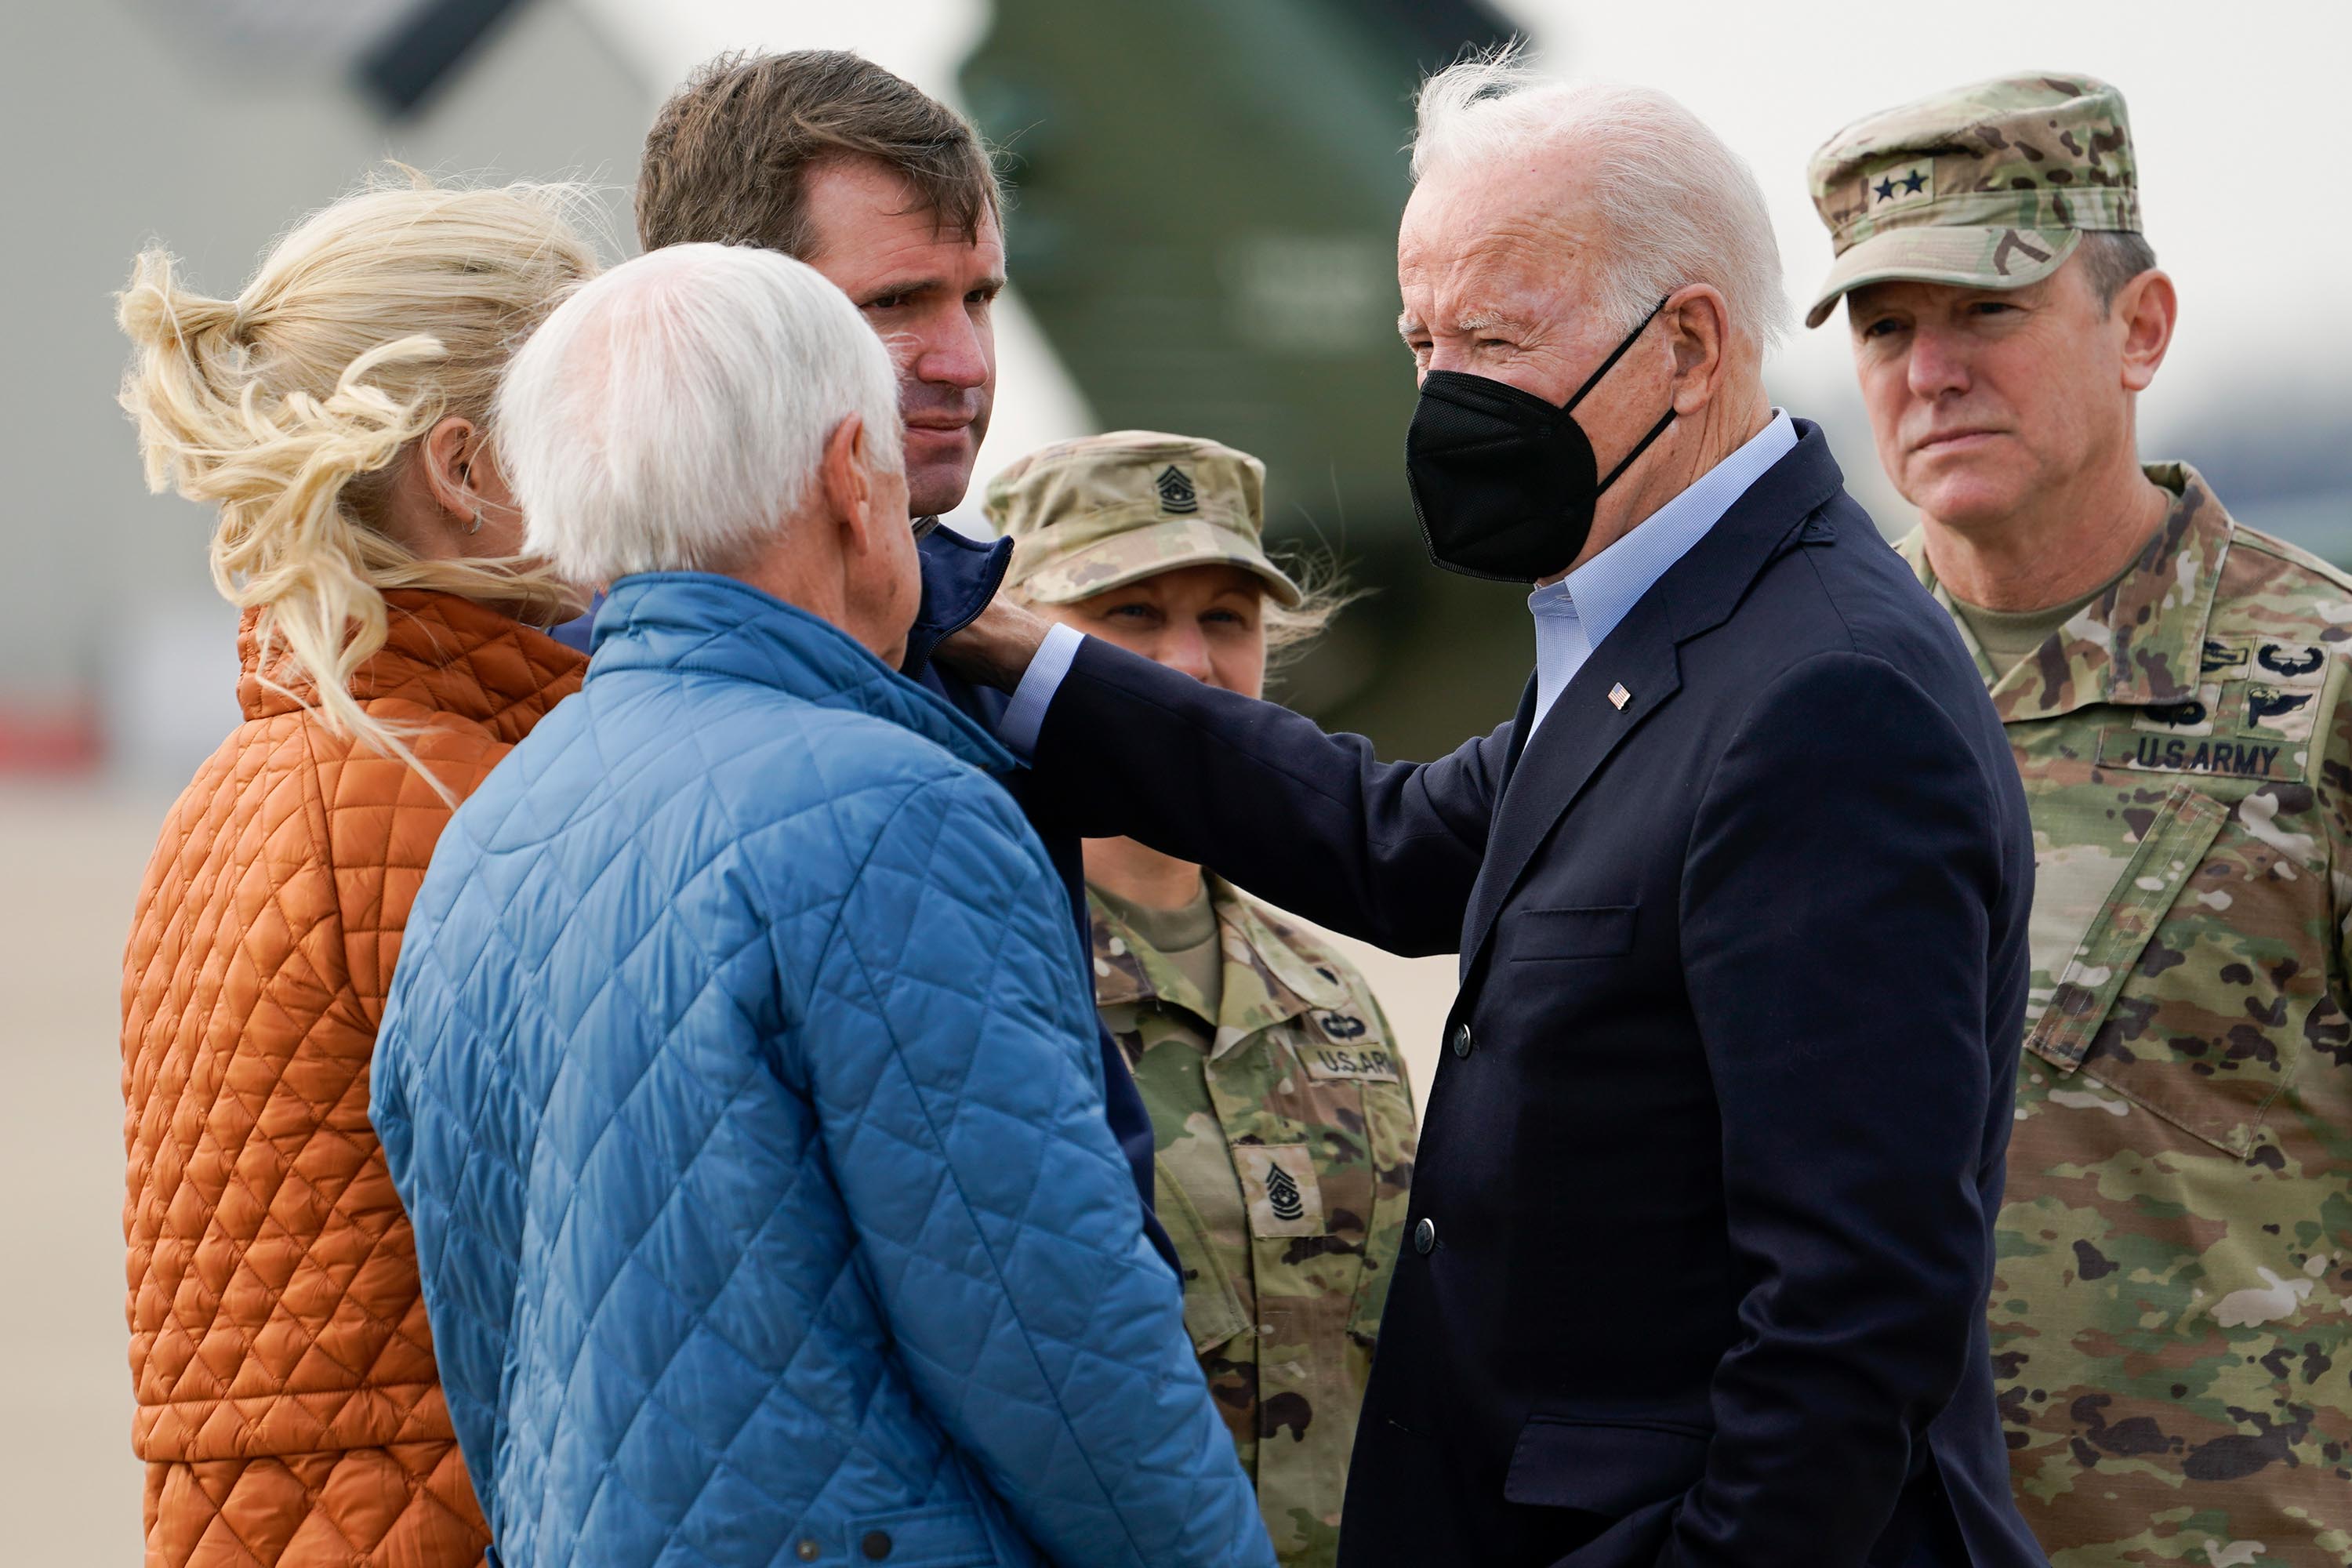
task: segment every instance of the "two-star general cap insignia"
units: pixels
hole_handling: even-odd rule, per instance
[[[1155,478],[1154,483],[1163,511],[1181,514],[1194,513],[1198,509],[1197,496],[1192,480],[1181,469],[1171,464],[1165,468]]]
[[[1870,212],[1874,214],[1883,209],[1917,205],[1934,200],[1933,170],[1932,160],[1908,160],[1885,165],[1865,177]]]

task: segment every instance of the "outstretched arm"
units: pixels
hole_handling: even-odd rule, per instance
[[[1459,942],[1464,910],[1482,858],[1510,732],[1508,725],[1431,764],[1380,763],[1363,737],[1328,734],[1290,710],[1210,687],[1098,640],[1055,632],[1068,663],[1029,668],[1045,637],[1045,624],[1018,606],[998,605],[942,647],[940,657],[976,677],[1016,690],[1008,722],[1035,729],[1026,795],[1034,809],[1087,837],[1129,836],[1216,870],[1236,883],[1322,924],[1403,954],[1451,952]],[[1007,733],[1017,750],[1031,737]]]

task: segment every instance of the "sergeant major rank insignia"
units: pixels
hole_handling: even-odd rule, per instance
[[[1195,513],[1198,508],[1197,496],[1192,480],[1181,469],[1171,464],[1165,468],[1155,478],[1154,483],[1163,511],[1179,514]]]
[[[1304,1144],[1273,1145],[1237,1143],[1233,1148],[1253,1235],[1259,1237],[1315,1236],[1324,1234],[1325,1223],[1319,1183],[1313,1164],[1313,1152]]]
[[[1299,1186],[1285,1169],[1278,1165],[1269,1167],[1266,1182],[1268,1206],[1278,1221],[1294,1222],[1303,1217],[1305,1210],[1304,1202]]]

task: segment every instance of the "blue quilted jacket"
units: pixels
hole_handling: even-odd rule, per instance
[[[436,1352],[457,1430],[506,1568],[566,1564],[1271,1564],[1252,1493],[1194,1364],[1175,1280],[1142,1238],[1139,1197],[1103,1118],[1093,1010],[1069,952],[1076,937],[1048,859],[989,769],[1010,761],[978,728],[826,624],[730,579],[684,573],[623,579],[601,611],[585,688],[540,723],[450,821],[411,914],[374,1064],[373,1115],[415,1226]]]

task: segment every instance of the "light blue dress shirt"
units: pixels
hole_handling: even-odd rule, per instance
[[[1537,636],[1537,725],[1591,654],[1655,583],[1699,541],[1762,474],[1795,447],[1797,438],[1790,415],[1777,408],[1766,427],[1617,541],[1557,583],[1534,589],[1528,600]],[[1083,634],[1058,623],[1049,629],[997,725],[997,740],[1024,759],[1033,754],[1047,710],[1083,642]]]
[[[1591,656],[1655,583],[1701,539],[1759,477],[1794,447],[1797,439],[1790,415],[1777,408],[1769,425],[1656,511],[1559,581],[1533,589],[1528,603],[1536,626],[1537,691],[1531,734]]]

